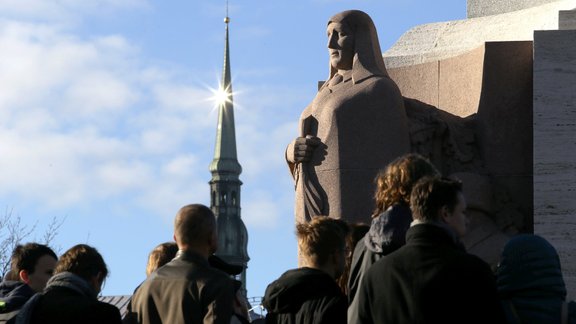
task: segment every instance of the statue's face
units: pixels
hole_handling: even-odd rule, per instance
[[[330,62],[333,68],[340,70],[348,70],[352,69],[354,54],[354,36],[348,26],[344,24],[336,22],[331,22],[328,26],[327,30],[328,42],[328,46],[330,57]]]

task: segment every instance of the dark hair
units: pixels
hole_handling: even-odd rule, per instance
[[[417,181],[423,177],[428,176],[440,176],[439,172],[429,160],[418,154],[414,153],[410,153],[397,158],[388,164],[384,169],[380,171],[376,178],[376,191],[375,195],[376,207],[373,213],[372,217],[376,217],[390,207],[396,204],[401,203],[409,204],[412,188]]]
[[[148,275],[160,267],[171,261],[176,255],[178,251],[178,245],[174,242],[165,242],[157,246],[150,252],[146,269],[146,275]]]
[[[315,216],[310,222],[297,224],[296,227],[296,233],[298,240],[298,246],[304,257],[319,265],[324,265],[332,253],[340,249],[345,249],[345,242],[349,227],[345,221],[338,219],[333,219],[326,216]]]
[[[460,181],[446,178],[430,177],[426,177],[417,182],[412,191],[410,198],[410,206],[413,218],[422,221],[438,221],[438,212],[442,207],[447,206],[450,211],[453,211],[458,202],[458,193],[462,193],[462,184]]]
[[[89,280],[100,273],[102,276],[102,280],[108,276],[108,270],[103,258],[99,252],[93,247],[83,244],[78,244],[66,251],[60,258],[57,263],[54,273],[69,272],[76,274],[86,280]]]
[[[34,273],[36,265],[38,261],[42,256],[47,255],[53,257],[56,261],[58,258],[54,251],[46,245],[35,243],[29,243],[22,245],[17,245],[12,254],[11,259],[11,274],[12,278],[18,278],[18,275],[21,270],[26,270],[30,274]]]
[[[340,287],[342,291],[345,295],[349,295],[348,286],[348,281],[351,269],[353,254],[358,241],[362,240],[366,233],[369,231],[370,227],[369,225],[361,223],[354,223],[349,225],[349,231],[346,237],[346,247],[347,251],[344,271],[341,275],[337,280],[337,283]]]
[[[174,233],[179,243],[187,245],[202,242],[209,238],[212,232],[216,227],[215,217],[212,211],[206,206],[199,204],[192,204],[183,207],[179,210],[176,216],[174,226]]]

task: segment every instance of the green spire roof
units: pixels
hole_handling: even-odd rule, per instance
[[[227,99],[220,103],[217,130],[214,158],[210,165],[210,171],[213,173],[223,173],[239,175],[242,170],[237,158],[236,142],[235,137],[235,128],[233,104],[233,96],[231,78],[230,62],[229,43],[229,24],[230,20],[227,16],[224,21],[226,24],[225,43],[224,64],[222,80],[220,87],[220,91],[225,91],[227,95]]]

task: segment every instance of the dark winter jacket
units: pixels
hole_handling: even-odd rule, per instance
[[[18,281],[5,280],[0,283],[0,323],[13,323],[13,322],[20,309],[35,293],[28,285],[22,282]]]
[[[405,244],[405,239],[406,233],[412,221],[412,217],[410,209],[408,205],[401,203],[391,207],[377,217],[373,219],[368,233],[357,244],[353,254],[348,283],[349,292],[348,299],[349,304],[348,315],[349,320],[357,317],[358,299],[356,294],[359,288],[364,275],[369,268],[377,261],[384,256],[398,249]]]
[[[55,275],[49,280],[43,293],[37,294],[26,303],[17,317],[16,324],[76,324],[80,323],[93,324],[121,324],[120,312],[115,306],[102,302],[98,301],[96,292],[88,282],[82,278],[70,272],[62,272]]]
[[[411,227],[407,233],[406,245],[377,262],[367,271],[358,293],[359,303],[358,318],[350,323],[392,323],[396,324],[409,323],[503,323],[504,315],[498,301],[495,278],[487,264],[477,257],[466,253],[451,231],[444,226],[433,224],[419,224]]]
[[[499,292],[509,323],[561,323],[562,306],[566,308],[567,323],[576,323],[576,302],[565,303],[566,289],[561,270],[560,260],[554,247],[542,237],[526,234],[512,238],[503,249],[501,260],[497,273],[497,282]]]
[[[22,282],[18,281],[5,280],[0,283],[0,306],[0,313],[4,313],[11,312],[18,309],[22,307],[26,301],[32,297],[35,293],[28,285]]]
[[[346,323],[346,313],[347,303],[346,298],[332,277],[320,270],[309,268],[300,268],[287,271],[282,276],[267,287],[263,301],[263,305],[267,310],[266,323],[299,324],[317,324],[321,323],[330,324]]]

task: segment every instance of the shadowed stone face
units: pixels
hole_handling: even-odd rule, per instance
[[[354,37],[350,29],[347,25],[340,23],[334,22],[329,24],[327,29],[328,45],[331,66],[335,69],[342,70],[350,70],[352,66],[354,54]]]

